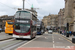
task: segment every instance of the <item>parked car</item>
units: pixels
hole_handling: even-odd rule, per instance
[[[54,32],[52,30],[48,30],[48,33],[51,34]]]

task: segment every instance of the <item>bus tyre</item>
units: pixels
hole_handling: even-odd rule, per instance
[[[8,34],[11,35],[13,34]]]
[[[72,38],[72,43],[75,43],[75,38]]]

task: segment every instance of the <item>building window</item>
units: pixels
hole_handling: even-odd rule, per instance
[[[75,10],[75,7],[74,8]]]
[[[74,2],[75,4],[75,1]]]

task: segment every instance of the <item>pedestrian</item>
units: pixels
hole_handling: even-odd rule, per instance
[[[66,37],[69,37],[69,31],[67,31]]]
[[[0,33],[2,30],[2,28],[0,28]]]
[[[60,34],[62,34],[62,30],[60,30]]]
[[[73,31],[70,32],[72,32],[71,34],[73,37]]]
[[[70,30],[69,33],[70,37],[72,34],[72,32]]]
[[[66,30],[64,30],[64,37],[66,34]]]
[[[62,31],[62,35],[64,35],[64,31]]]

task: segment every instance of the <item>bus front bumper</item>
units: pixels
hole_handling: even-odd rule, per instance
[[[13,34],[13,38],[20,38],[31,39],[30,35],[26,36],[22,36]]]

